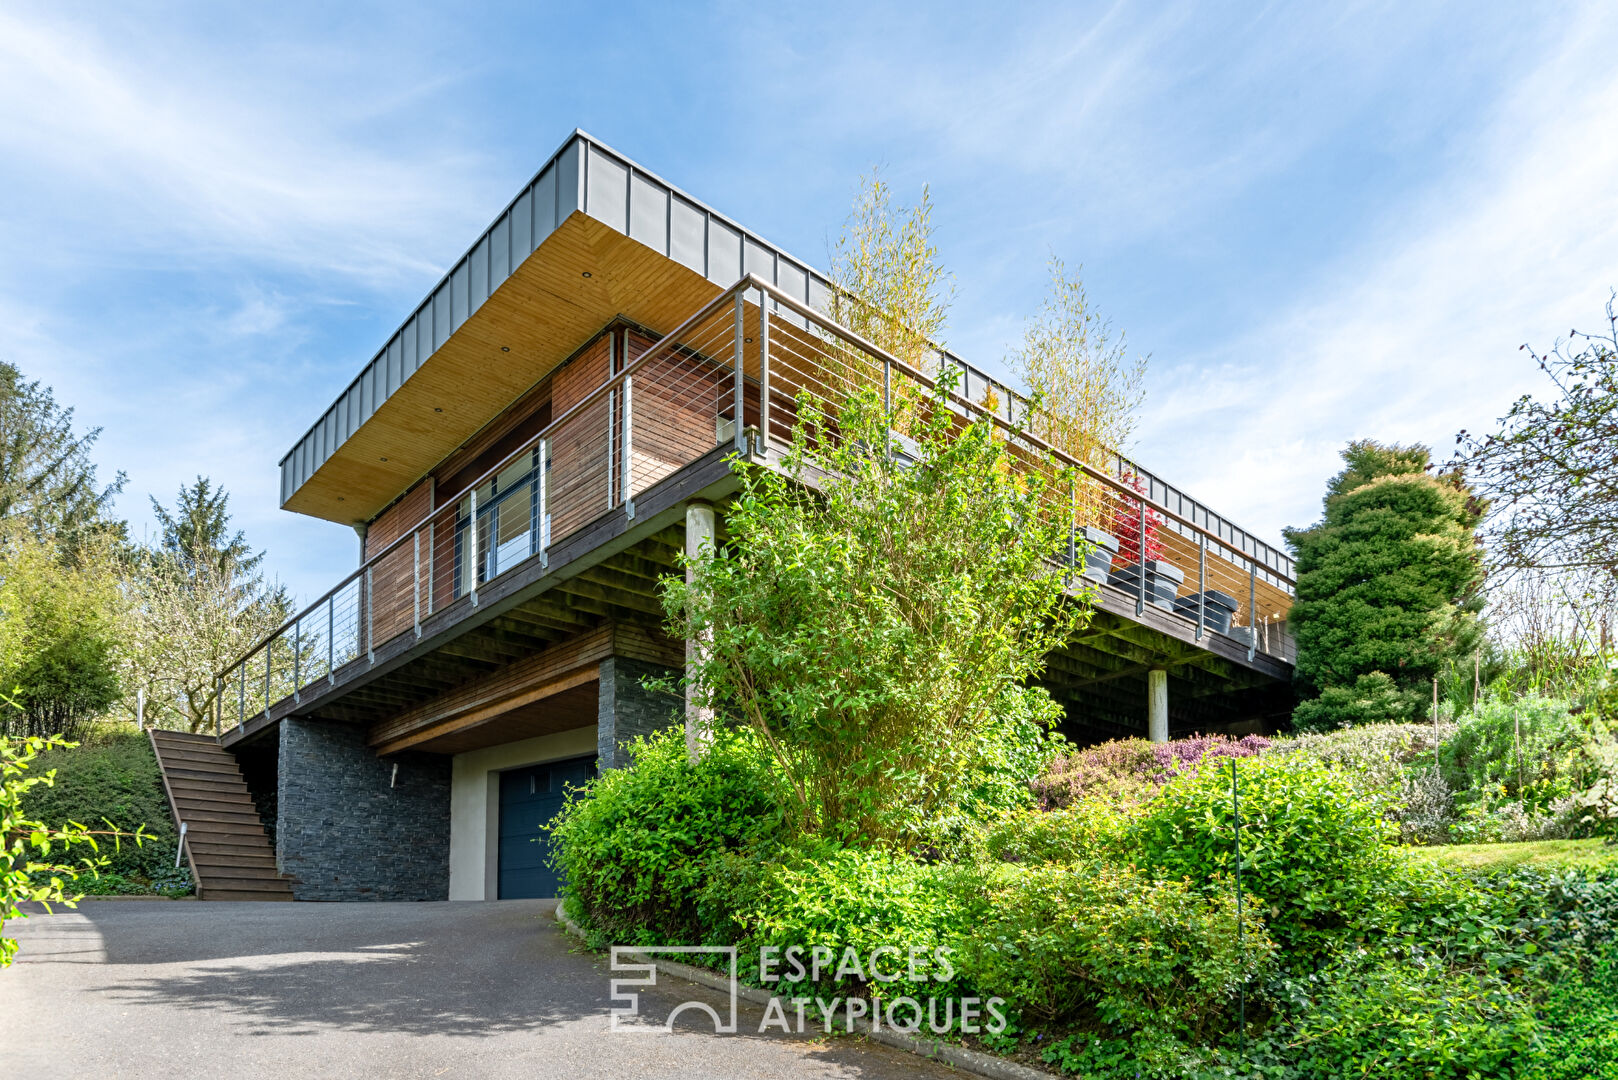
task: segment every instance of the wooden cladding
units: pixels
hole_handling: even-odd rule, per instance
[[[617,655],[673,667],[683,663],[683,645],[638,626],[610,623],[544,649],[437,696],[371,727],[367,742],[384,755],[493,722],[517,709],[530,707],[547,698],[596,681],[601,660]]]
[[[416,588],[417,556],[416,545],[408,539],[373,566],[369,579],[371,628],[370,647],[412,628],[416,617],[417,592]],[[428,477],[420,482],[374,520],[366,530],[365,549],[367,558],[391,544],[419,522],[432,509],[434,486],[432,478]],[[428,558],[427,545],[423,537],[420,550],[421,572],[425,576]],[[427,596],[424,588],[420,593],[421,615],[426,616]]]

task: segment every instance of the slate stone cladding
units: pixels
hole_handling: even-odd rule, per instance
[[[683,722],[683,701],[678,695],[650,692],[641,684],[644,678],[677,675],[678,670],[642,660],[616,656],[601,661],[600,688],[598,698],[598,767],[603,769],[627,765],[630,760],[622,747],[632,738]]]
[[[279,869],[293,878],[292,889],[296,900],[444,900],[448,898],[451,758],[441,755],[404,753],[383,761],[366,745],[362,727],[288,717],[280,722],[276,847]]]

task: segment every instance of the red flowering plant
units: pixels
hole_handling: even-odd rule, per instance
[[[1141,501],[1114,493],[1115,502],[1111,531],[1118,541],[1119,549],[1113,565],[1127,565],[1140,563]],[[1159,530],[1166,525],[1165,519],[1157,511],[1147,510],[1145,517],[1145,559],[1150,560],[1164,559],[1165,550],[1159,538]],[[1143,479],[1131,472],[1121,476],[1121,481],[1138,493],[1145,495],[1146,489]]]

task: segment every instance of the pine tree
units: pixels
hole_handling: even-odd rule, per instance
[[[1471,655],[1479,645],[1482,571],[1475,531],[1482,510],[1455,474],[1431,475],[1428,448],[1353,442],[1342,453],[1346,468],[1328,483],[1323,520],[1312,528],[1285,532],[1297,558],[1297,596],[1289,618],[1298,646],[1296,673],[1300,688],[1314,699],[1301,705],[1294,718],[1297,726],[1320,729],[1373,720],[1412,719],[1425,714],[1426,690],[1439,672]]]

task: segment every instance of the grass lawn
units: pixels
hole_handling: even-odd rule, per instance
[[[1491,844],[1469,844],[1406,848],[1413,856],[1451,867],[1466,869],[1502,870],[1517,866],[1531,866],[1561,869],[1618,870],[1618,845],[1609,845],[1602,839],[1583,839]]]

